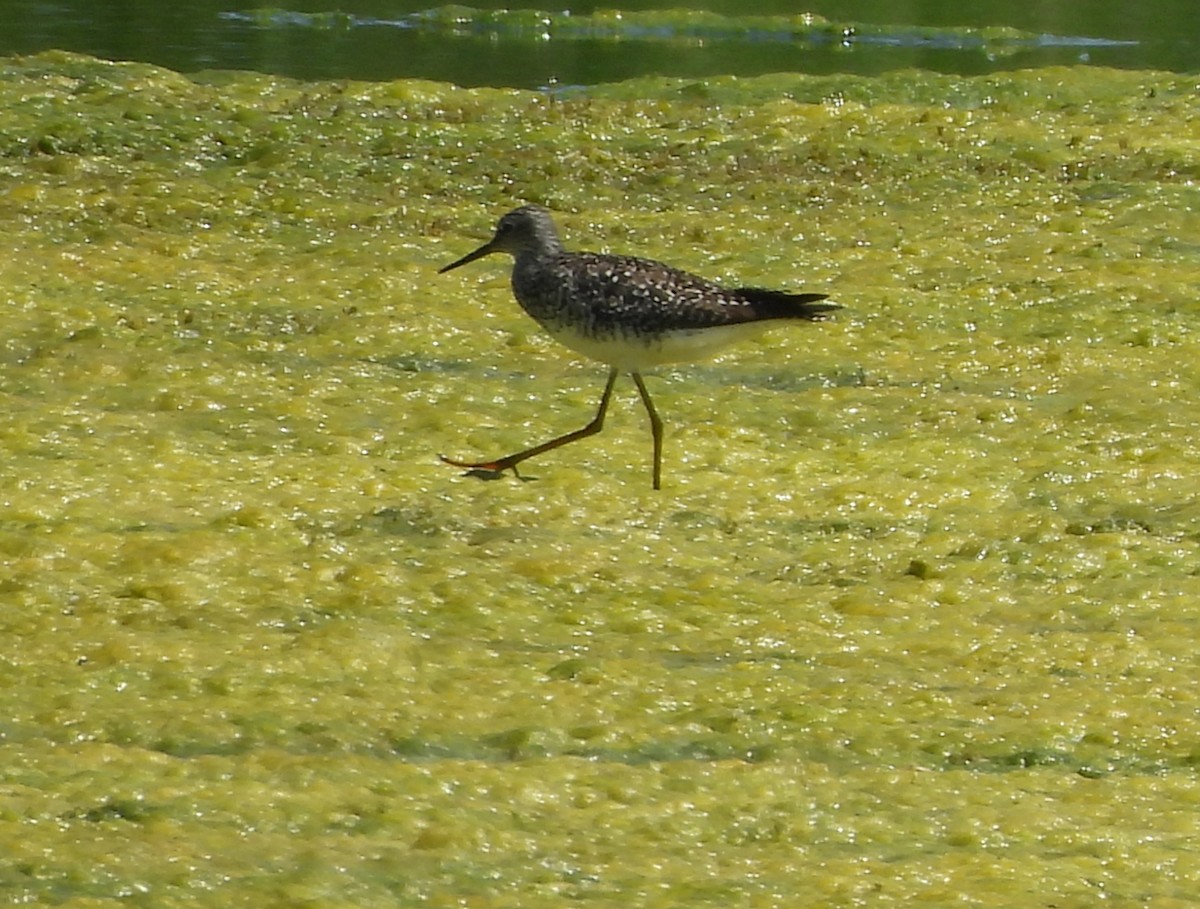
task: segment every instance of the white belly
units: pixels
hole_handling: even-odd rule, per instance
[[[636,372],[659,365],[702,360],[714,355],[724,348],[739,341],[760,335],[769,324],[764,321],[694,329],[683,329],[644,337],[628,335],[604,338],[589,337],[567,329],[546,327],[551,335],[565,346],[585,356],[628,372]]]

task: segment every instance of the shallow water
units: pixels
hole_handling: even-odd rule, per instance
[[[972,79],[928,75],[629,82],[567,98],[428,83],[302,83],[244,73],[202,77],[50,54],[2,64],[0,83],[3,347],[3,627],[11,646],[0,664],[11,705],[3,722],[2,889],[13,900],[235,905],[591,904],[813,904],[1184,905],[1195,892],[1198,722],[1197,289],[1200,285],[1195,79],[1091,69],[1049,69]],[[518,200],[552,206],[570,245],[654,256],[725,281],[826,291],[847,308],[836,322],[778,331],[711,362],[649,379],[667,426],[665,490],[651,491],[645,414],[626,384],[603,435],[528,464],[529,480],[480,481],[438,463],[436,453],[498,455],[588,419],[604,373],[548,342],[512,303],[498,259],[439,277],[435,269],[474,247]]]
[[[1200,67],[1200,27],[1190,0],[1158,0],[1152,5],[1054,0],[1019,5],[1000,0],[896,2],[892,0],[762,0],[750,6],[739,0],[694,0],[687,7],[638,0],[613,9],[612,3],[532,4],[527,9],[503,0],[432,6],[425,0],[313,0],[291,5],[259,0],[198,0],[170,5],[63,0],[50,4],[0,0],[0,55],[66,50],[155,64],[184,72],[218,69],[252,70],[308,79],[433,79],[469,86],[538,87],[609,83],[652,75],[692,78],[786,72],[879,74],[912,68],[967,75],[1026,68],[1082,64],[1195,73]]]

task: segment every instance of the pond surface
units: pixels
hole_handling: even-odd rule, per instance
[[[969,77],[929,73],[627,81],[567,95],[417,82],[309,82],[238,71],[199,76],[58,53],[0,62],[2,516],[0,768],[0,898],[9,903],[99,906],[486,906],[507,909],[654,906],[903,906],[1185,906],[1194,902],[1200,817],[1200,514],[1195,479],[1200,458],[1200,133],[1195,78],[1077,66]],[[624,383],[602,436],[529,463],[525,477],[484,482],[438,463],[437,453],[493,455],[579,425],[592,413],[604,370],[552,344],[513,304],[500,260],[438,276],[519,200],[552,206],[569,245],[654,256],[724,281],[826,292],[845,307],[835,321],[780,330],[717,359],[647,378],[667,425],[664,490],[650,489],[645,415]]]
[[[205,69],[247,69],[307,78],[397,79],[422,78],[468,85],[502,85],[534,88],[550,84],[587,85],[647,75],[698,77],[788,72],[876,74],[909,67],[964,74],[1079,62],[1118,67],[1190,71],[1200,68],[1200,21],[1190,0],[1163,0],[1149,5],[1112,2],[947,2],[900,3],[873,1],[756,4],[750,17],[744,3],[706,3],[684,12],[670,5],[623,4],[624,23],[608,18],[602,37],[540,26],[537,17],[517,9],[486,22],[488,12],[510,4],[481,2],[470,7],[434,7],[418,2],[358,2],[285,6],[220,0],[183,3],[96,3],[91,0],[62,0],[51,5],[1,0],[0,54],[66,48],[107,58],[147,61],[188,73]],[[792,34],[779,25],[808,12],[828,21],[829,28]],[[548,3],[553,17],[584,19],[613,4],[572,4],[570,16]],[[463,23],[453,30],[441,25],[450,9]],[[704,11],[709,16],[705,29],[693,28]]]
[[[685,906],[1191,906],[1200,876],[1200,670],[1200,415],[1200,166],[1196,18],[1189,3],[919,3],[709,4],[704,11],[493,12],[390,2],[260,8],[234,2],[0,3],[0,52],[35,55],[0,58],[0,448],[0,691],[0,903],[108,907]],[[663,490],[649,488],[649,436],[636,394],[622,382],[603,435],[528,463],[523,476],[484,481],[438,463],[437,454],[490,457],[581,425],[592,414],[605,371],[552,344],[511,301],[506,263],[491,259],[443,276],[436,269],[478,245],[506,209],[530,200],[552,208],[569,246],[654,256],[725,282],[824,292],[844,306],[833,322],[784,328],[710,361],[647,377],[667,426]]]

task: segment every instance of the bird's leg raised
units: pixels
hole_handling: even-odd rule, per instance
[[[443,455],[438,456],[444,463],[467,469],[494,472],[500,472],[512,468],[515,474],[517,465],[526,460],[543,453],[597,433],[601,431],[618,374],[617,369],[611,369],[595,416],[591,422],[582,428],[527,449],[498,459],[478,462],[470,462],[452,459]],[[635,380],[643,390],[644,398],[645,392],[640,378],[635,375]]]

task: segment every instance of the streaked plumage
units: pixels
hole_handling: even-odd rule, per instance
[[[701,359],[780,320],[820,321],[839,306],[822,302],[826,294],[794,294],[758,288],[727,288],[651,259],[564,250],[549,211],[529,204],[503,215],[490,242],[438,271],[445,272],[497,251],[513,255],[512,289],[521,307],[558,341],[584,355],[611,365],[609,379],[596,416],[586,428],[495,461],[465,462],[442,457],[448,464],[492,472],[513,468],[527,458],[599,431],[619,372],[631,373],[651,417],[655,448],[653,483],[656,490],[661,484],[661,425],[639,372],[660,364]]]

